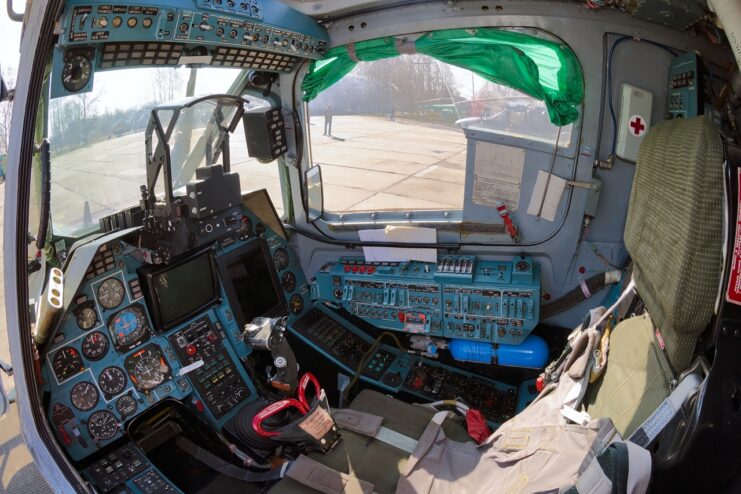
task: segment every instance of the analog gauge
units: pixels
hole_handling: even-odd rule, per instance
[[[515,266],[515,270],[519,272],[524,272],[529,271],[530,267],[530,264],[526,261],[518,261]]]
[[[136,388],[142,391],[147,391],[153,389],[161,384],[170,377],[170,369],[164,357],[160,348],[155,344],[147,346],[127,357],[124,366]]]
[[[53,359],[53,369],[56,376],[59,381],[62,381],[80,372],[83,368],[83,363],[79,353],[77,350],[71,347],[64,347],[56,353]]]
[[[95,440],[100,441],[108,440],[114,436],[118,430],[118,422],[115,416],[111,412],[105,411],[98,411],[91,415],[88,421],[88,430],[90,434]]]
[[[99,360],[105,356],[108,350],[109,344],[108,339],[105,334],[99,331],[96,331],[89,334],[83,339],[81,347],[82,353],[88,360],[96,361]]]
[[[106,309],[112,309],[119,306],[123,300],[125,295],[125,289],[123,283],[117,278],[109,278],[102,282],[97,291],[98,302]]]
[[[289,302],[289,309],[292,314],[296,315],[302,312],[304,307],[304,302],[302,296],[298,294],[295,294],[290,297]]]
[[[98,379],[98,383],[101,390],[108,396],[115,396],[121,393],[125,388],[127,381],[125,372],[118,367],[112,366],[113,367],[108,367],[102,371]]]
[[[294,291],[296,287],[296,277],[294,273],[290,271],[286,271],[281,278],[281,286],[285,292],[289,293]]]
[[[71,92],[77,92],[82,90],[89,82],[93,72],[91,60],[85,54],[74,54],[65,58],[62,74],[62,81],[64,88]]]
[[[112,316],[108,321],[107,325],[115,346],[118,351],[125,351],[131,349],[149,338],[149,328],[143,306],[140,304],[135,304],[120,311]]]
[[[71,389],[70,398],[71,402],[74,407],[81,411],[88,411],[94,408],[98,404],[99,398],[99,394],[95,386],[91,383],[87,381],[79,382]]]
[[[273,260],[277,271],[281,271],[287,268],[289,263],[289,258],[288,253],[285,248],[279,247],[281,248],[276,249],[273,255]]]
[[[119,398],[116,402],[115,406],[120,415],[124,418],[131,416],[136,412],[137,408],[137,403],[135,399],[129,395],[124,395]]]
[[[94,303],[90,302],[79,305],[74,311],[74,313],[78,327],[83,330],[88,330],[94,327],[98,322],[98,318]]]

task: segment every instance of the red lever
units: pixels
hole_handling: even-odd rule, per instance
[[[303,414],[305,414],[302,403],[295,399],[289,398],[270,404],[253,417],[252,426],[255,431],[259,436],[268,438],[280,435],[280,432],[268,431],[262,428],[262,422],[277,413],[288,408],[296,408]]]
[[[313,385],[315,397],[318,398],[321,392],[321,387],[317,378],[311,372],[307,372],[301,377],[298,388],[298,400],[304,408],[303,413],[306,414],[311,409],[311,405],[306,396],[306,390],[310,382]]]

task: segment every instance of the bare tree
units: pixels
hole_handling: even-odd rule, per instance
[[[93,110],[93,106],[95,105],[102,95],[102,92],[98,92],[97,95],[93,96],[93,93],[89,93],[85,92],[87,93],[82,93],[76,96],[80,102],[82,110],[82,119],[87,120],[88,116],[92,116]]]
[[[12,112],[12,102],[7,101],[0,104],[0,155],[7,155],[10,147],[10,127]],[[15,86],[15,70],[11,67],[2,70],[2,76],[9,89]]]
[[[176,68],[158,68],[154,70],[152,78],[152,85],[154,101],[160,103],[170,101],[176,98],[176,96],[183,94],[181,87],[183,83],[179,73]]]

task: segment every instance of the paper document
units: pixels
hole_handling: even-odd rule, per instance
[[[436,230],[432,228],[425,228],[402,226],[389,226],[384,229],[360,230],[359,235],[361,242],[390,242],[413,243],[436,243]],[[437,262],[437,252],[435,248],[426,249],[422,248],[401,248],[364,246],[363,251],[366,261],[373,262],[399,262],[413,260],[428,262]]]
[[[538,173],[532,196],[527,211],[528,214],[537,215],[542,201],[543,206],[540,217],[549,221],[554,221],[565,189],[567,184],[566,180],[555,175],[550,175],[550,182],[548,179],[549,173],[542,169]],[[542,199],[545,193],[545,200]],[[548,188],[546,192],[546,183]]]
[[[478,141],[476,143],[473,194],[473,203],[489,207],[495,208],[499,202],[504,203],[511,212],[516,211],[519,204],[522,178],[525,156],[525,150],[508,146]]]

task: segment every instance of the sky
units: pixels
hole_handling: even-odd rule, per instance
[[[4,1],[0,6],[0,64],[5,71],[7,67],[12,67],[15,72],[17,69],[19,58],[19,49],[22,23],[12,21],[8,18]],[[25,5],[25,1],[21,0],[14,0],[14,4],[16,12],[21,11]]]

